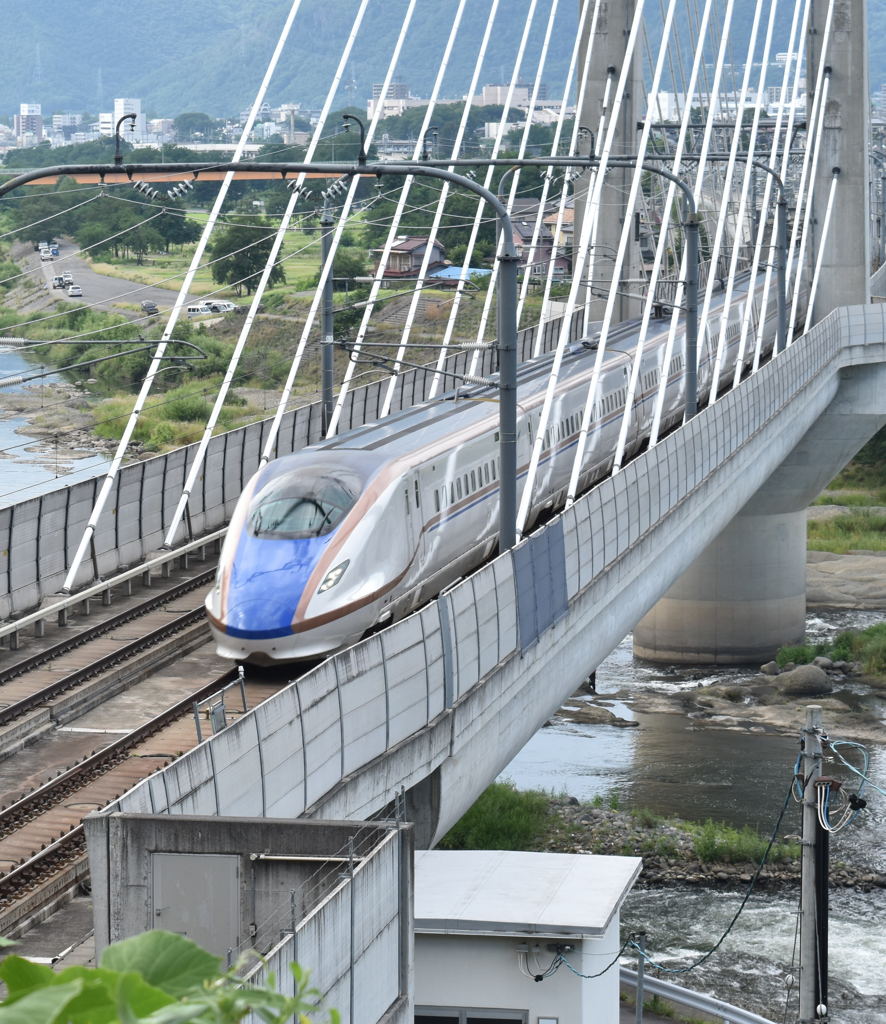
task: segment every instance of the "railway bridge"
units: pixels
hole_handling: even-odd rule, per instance
[[[638,653],[665,661],[747,661],[770,655],[776,646],[799,638],[805,613],[805,507],[886,419],[886,306],[869,300],[886,292],[881,271],[870,280],[866,76],[860,101],[850,68],[863,65],[863,38],[850,19],[841,21],[828,57],[834,68],[817,172],[823,182],[848,181],[836,199],[822,186],[807,231],[827,244],[817,267],[812,327],[677,429],[622,466],[527,538],[408,617],[301,675],[239,720],[123,795],[89,823],[98,944],[153,926],[144,904],[115,902],[116,853],[108,845],[107,818],[122,815],[363,821],[399,815],[414,824],[416,845],[432,847],[563,701],[632,628]],[[36,608],[59,590],[100,487],[91,480],[0,510],[0,608],[8,637],[40,620]],[[78,587],[151,557],[163,543],[194,459],[191,448],[124,467],[116,477]],[[270,434],[267,421],[211,438],[188,507],[188,529],[201,544],[219,535]],[[351,391],[339,411],[340,429],[425,398],[431,389],[431,374],[414,370],[398,375],[392,398],[381,383]],[[296,449],[323,436],[323,412],[318,403],[286,414],[274,428],[276,455]],[[520,334],[521,352],[552,351],[562,337],[582,337],[583,315],[573,311]],[[462,354],[453,369],[467,369],[469,356]]]

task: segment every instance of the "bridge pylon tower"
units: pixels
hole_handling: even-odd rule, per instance
[[[806,588],[806,507],[883,424],[874,389],[885,386],[882,373],[866,375],[855,369],[846,371],[830,405],[780,467],[638,624],[634,632],[634,652],[643,659],[671,663],[759,663],[772,657],[780,646],[802,642],[805,636]],[[812,324],[840,306],[870,302],[869,203],[868,177],[869,113],[865,0],[835,0],[829,30],[825,32],[829,0],[813,0],[806,76],[809,90],[815,90],[823,60],[830,76],[815,183],[806,268],[808,284],[822,243],[826,209],[836,168],[840,170],[819,275]],[[807,110],[812,111],[814,93],[807,93]],[[809,127],[807,145],[813,145],[814,126]]]
[[[583,144],[589,150],[593,144],[599,157],[611,117],[616,84],[627,59],[627,45],[635,10],[635,0],[625,0],[618,4],[602,4],[593,37],[591,19],[585,22],[580,54],[580,67],[591,61],[587,84],[579,112],[579,124],[592,134],[583,134]],[[596,233],[592,238],[593,269],[586,283],[585,295],[592,299],[590,319],[602,320],[623,224],[628,215],[627,202],[633,169],[630,165],[610,168],[605,177],[598,208]],[[645,110],[645,92],[638,52],[635,48],[617,118],[611,157],[625,157],[636,153],[638,120]],[[641,315],[641,301],[636,297],[640,275],[640,246],[632,237],[622,265],[620,292],[613,314],[614,323]],[[592,175],[586,171],[576,182],[574,238],[577,244],[582,235],[582,221],[587,214],[585,206]]]

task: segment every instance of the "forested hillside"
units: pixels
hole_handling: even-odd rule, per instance
[[[52,12],[31,0],[3,0],[4,30],[0,44],[0,117],[10,118],[21,102],[41,102],[44,111],[96,112],[110,109],[114,96],[141,97],[149,116],[170,116],[195,109],[216,116],[235,114],[252,102],[290,6],[290,0],[207,0],[132,0],[124,5],[110,0],[89,0],[73,7],[63,5]],[[267,98],[273,104],[293,101],[316,106],[323,100],[336,55],[341,51],[359,0],[303,0],[291,38]],[[363,105],[374,82],[381,80],[408,0],[372,0],[338,103]],[[417,94],[428,95],[457,2],[453,0],[418,0],[399,76]],[[531,0],[502,0],[497,26],[492,38],[481,83],[501,82],[509,78],[516,41]],[[559,92],[577,22],[578,0],[561,0],[560,10],[569,20],[553,41],[545,78]],[[869,0],[872,91],[886,78],[886,0]],[[474,47],[465,45],[452,58],[443,96],[461,97],[474,59]],[[478,45],[490,0],[469,0],[461,38]],[[548,5],[541,3],[529,52],[538,53]],[[738,28],[749,26],[753,11],[751,0],[738,0],[735,17]],[[650,3],[650,47],[655,50],[660,5]],[[778,16],[783,38],[789,17],[788,3],[782,2]]]

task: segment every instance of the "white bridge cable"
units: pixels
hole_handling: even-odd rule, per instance
[[[663,208],[661,225],[640,326],[637,351],[629,384],[629,393],[617,443],[612,471],[618,471],[622,465],[629,426],[629,410],[633,404],[641,359],[655,302],[658,279],[668,248],[672,216],[676,203],[682,206],[685,200],[677,197],[677,183],[669,181]],[[679,176],[691,123],[692,100],[696,90],[713,0],[706,0],[699,27],[699,44],[695,49],[679,131],[671,165],[671,172]],[[667,387],[674,332],[669,332],[661,365],[655,405],[653,409],[653,435],[657,437]],[[675,290],[675,309],[679,309],[684,299],[684,283],[681,278]]]
[[[802,25],[797,40],[796,63],[793,74],[793,83],[779,173],[783,182],[787,183],[793,136],[799,99],[804,87],[802,74],[805,55],[808,26],[812,10],[813,0],[805,0]],[[771,258],[767,264],[756,327],[754,357],[752,371],[757,372],[762,354],[763,328],[767,318],[768,305],[774,270],[774,262]],[[769,252],[775,252],[777,233],[777,225],[773,222],[770,232]],[[810,134],[808,126],[809,120],[807,116],[807,139]]]
[[[402,219],[415,178],[415,175],[406,175],[400,188],[397,204],[391,220],[378,265],[373,274],[373,280],[356,335],[351,358],[347,364],[341,386],[339,405],[343,400],[358,366],[357,358],[369,328],[369,322],[374,312],[378,295],[382,287],[392,251],[398,239]],[[413,163],[419,160],[426,143],[426,133],[430,130],[439,94],[460,27],[466,0],[460,0],[458,7],[450,28],[450,32],[418,134],[412,156]],[[423,259],[423,268],[419,274],[416,288],[413,293],[413,300],[417,302],[434,245],[435,239],[428,238]],[[397,377],[391,376],[383,410],[379,416],[387,415]],[[336,422],[334,416],[328,431],[328,437],[335,432]],[[438,197],[436,210],[440,210],[440,198]],[[469,97],[464,108],[470,105]]]
[[[233,172],[227,172],[222,182],[175,302],[128,421],[66,576],[62,590],[69,593],[73,590],[81,563],[91,545],[97,524],[115,481],[130,440],[158,372],[168,344],[194,277],[234,176]],[[252,131],[255,120],[301,4],[301,0],[293,0],[286,20],[245,124],[233,156],[235,162],[239,160]]]
[[[296,178],[250,306],[209,417],[193,458],[181,497],[174,512],[164,540],[164,547],[171,547],[202,467],[206,451],[229,391],[271,274],[277,265],[279,252],[307,176],[302,172]],[[352,26],[305,155],[305,162],[312,160],[323,134],[338,88],[345,71],[366,10],[370,0],[362,0]]]
[[[295,378],[321,303],[327,279],[332,272],[335,256],[360,184],[360,178],[356,176],[351,179],[332,237],[326,261],[322,264],[316,289],[296,351],[261,457],[261,463],[265,464],[272,458],[280,425],[293,388]],[[368,150],[383,111],[384,105],[415,9],[417,0],[410,0],[391,55],[376,105],[365,134],[364,145]],[[332,415],[328,434],[334,434],[344,399],[340,394]]]
[[[620,71],[596,175],[591,178],[592,186],[587,193],[585,211],[588,214],[598,206],[606,170],[617,131],[620,111],[628,79],[632,73],[634,54],[642,23],[644,0],[637,1],[625,49],[624,62]],[[571,317],[583,279],[592,227],[592,217],[586,215],[582,221],[582,228],[573,268],[573,275],[554,360],[545,395],[544,406],[549,412],[558,380],[559,366],[569,338]],[[517,532],[520,536],[526,523],[535,479],[546,432],[540,425],[535,437],[517,515]],[[590,409],[586,404],[577,449],[576,463],[580,465],[590,417]],[[595,390],[594,380],[598,377],[606,345],[601,338],[592,374],[590,391]],[[571,479],[567,497],[567,508],[574,502],[575,487]],[[590,52],[586,59],[591,60]]]
[[[789,85],[795,64],[798,69],[802,62],[802,35],[805,31],[805,16],[799,42],[797,35],[801,5],[808,16],[811,0],[806,0],[804,5],[797,1],[794,5],[790,31],[783,69],[778,108],[774,125],[767,164],[774,170],[777,162]],[[774,186],[773,175],[766,173],[749,279],[752,283],[756,281],[762,257],[763,244],[766,238],[771,197]],[[742,316],[738,351],[732,386],[737,386],[741,378],[748,335],[757,304],[755,295],[748,297]],[[771,276],[772,261],[775,254],[775,225],[770,234],[769,256],[767,263],[767,277]],[[785,150],[789,150],[790,128],[785,138]],[[757,366],[759,361],[758,349],[753,357]]]
[[[826,17],[823,41],[819,58],[812,113],[806,122],[814,131],[811,141],[807,128],[807,140],[798,190],[795,217],[789,245],[785,276],[787,293],[792,295],[791,310],[788,328],[788,346],[792,343],[801,291],[800,283],[804,267],[804,256],[809,232],[816,178],[815,172],[820,155],[830,82],[830,73],[826,66],[827,49],[829,42],[834,0],[830,0]],[[796,278],[791,274],[798,229],[802,210],[802,231],[796,265]]]
[[[713,83],[707,87],[708,113],[705,123],[701,148],[695,170],[695,180],[693,196],[699,216],[701,216],[705,174],[718,101],[714,98],[720,91],[720,82],[733,6],[732,0],[728,0],[721,29]],[[672,313],[665,349],[664,363],[650,435],[650,447],[658,443],[667,379],[666,371],[670,366],[670,361],[676,342],[676,337],[682,311],[681,307],[688,271],[687,253],[684,246],[680,264],[679,279],[681,283],[677,290],[677,296]],[[704,350],[705,320],[699,315],[698,326],[698,358]],[[700,30],[695,49],[696,58],[705,45],[705,33]],[[702,62],[701,69],[707,86],[705,70],[706,64]],[[691,109],[691,101],[687,99],[686,107]],[[705,14],[709,13],[706,3]]]
[[[521,160],[525,157],[547,57],[550,40],[556,16],[559,0],[552,0],[546,31],[534,76],[534,83],[517,153],[517,160]],[[480,346],[485,344],[485,335],[495,291],[497,287],[500,269],[500,259],[505,241],[501,236],[501,231],[496,230],[495,258],[484,297],[483,306],[476,334],[477,347],[472,358],[469,373],[475,373],[480,356]],[[505,205],[508,215],[512,214],[519,187],[521,169],[518,165],[506,171],[499,180],[498,188],[500,192],[504,178],[508,173],[512,174],[509,192]]]
[[[713,404],[718,393],[720,373],[728,341],[728,328],[740,253],[740,234],[743,230],[747,210],[749,187],[754,175],[753,161],[756,157],[756,148],[762,108],[758,98],[764,95],[778,0],[770,0],[770,9],[756,92],[758,99],[754,106],[752,122],[743,169],[738,208],[735,214],[733,244],[724,299],[719,323],[718,340],[708,404]],[[743,110],[747,92],[746,85],[750,77],[753,50],[749,47],[747,68],[740,101],[740,110]],[[734,148],[740,140],[742,115],[737,113],[733,142]],[[749,286],[742,312],[754,299],[754,279],[749,277]],[[737,361],[736,368],[741,366]]]
[[[397,365],[402,358],[414,322],[431,258],[452,184],[448,181],[443,181],[427,243],[418,273],[419,286],[412,293],[398,348]],[[451,159],[458,157],[469,121],[474,98],[491,35],[493,24],[498,12],[499,0],[494,0],[490,10],[471,78],[471,82],[451,150]],[[396,387],[396,376],[391,377],[382,405],[381,416],[388,416]],[[444,339],[437,365],[434,381],[439,381],[440,374],[448,343]],[[466,282],[460,279],[457,286],[463,288]],[[450,165],[449,170],[454,171],[456,166]]]
[[[704,352],[713,346],[713,338],[709,323],[710,308],[713,300],[713,291],[718,279],[717,272],[729,208],[729,198],[735,171],[736,159],[741,142],[741,129],[738,124],[739,118],[734,129],[723,181],[714,238],[709,257],[707,279],[702,307],[699,316],[699,329],[698,362],[700,366]],[[742,105],[745,98],[751,72],[762,7],[762,0],[756,0],[742,84]],[[729,21],[724,25],[723,40],[728,44],[729,26]],[[731,0],[727,9],[727,15],[730,20],[733,8]],[[711,123],[714,119],[713,105],[709,117]],[[733,244],[737,242],[737,224]]]
[[[543,235],[551,185],[554,178],[553,168],[549,168],[545,175],[525,264],[517,305],[516,322],[519,328],[526,299],[533,275],[532,271],[539,240]],[[582,0],[578,26],[567,72],[560,107],[550,151],[552,157],[558,154],[570,94],[581,47],[581,42],[590,5],[590,0]],[[574,153],[574,141],[578,136],[578,112],[581,108],[581,100],[577,98],[575,106],[576,112],[574,119],[570,156]],[[569,168],[564,168],[564,183],[558,207],[565,203],[568,192]],[[548,264],[546,268],[546,276],[555,272],[557,258],[552,245]],[[583,73],[580,92],[583,97],[590,64],[586,63]],[[542,342],[543,331],[538,330],[535,343],[536,353]],[[595,9],[600,9],[597,2]]]
[[[598,343],[598,357],[606,345],[618,296],[623,265],[634,228],[634,211],[644,175],[643,158],[648,146],[653,122],[651,112],[647,109],[637,147],[638,156],[634,167],[608,293]],[[658,57],[653,73],[649,94],[655,96],[659,91],[674,19],[676,0],[669,0],[663,25]],[[622,435],[626,438],[643,349],[639,347],[635,354],[619,436],[619,443],[623,457],[624,445]],[[599,374],[595,365],[586,401],[586,410],[593,409],[597,402],[597,391],[599,387]],[[571,492],[577,490],[583,456],[583,446],[580,439],[581,457],[577,452],[572,469]],[[538,433],[547,429],[547,423],[541,422]],[[620,456],[617,445],[616,457]]]
[[[457,282],[433,376],[428,393],[428,398],[434,398],[445,378],[442,372],[449,350],[462,300],[469,280],[469,271],[474,249],[485,211],[485,200],[479,198],[477,204],[459,278]],[[503,144],[508,115],[513,103],[513,98],[538,1],[532,0],[526,19],[514,63],[497,132],[490,155],[491,159],[497,159]],[[483,186],[489,190],[496,169],[490,165],[483,180]],[[475,358],[470,371],[472,374],[477,363]]]
[[[806,248],[811,231],[812,204],[816,183],[816,177],[814,173],[810,175],[803,205],[803,224],[796,264],[797,272],[792,298],[787,332],[788,344],[792,343],[801,294],[800,281],[805,260]],[[817,166],[820,154],[826,108],[831,76],[827,76],[822,87],[822,101],[818,113],[819,119],[811,147],[807,138],[807,153],[811,151],[811,163],[813,168]],[[833,198],[834,183],[832,181],[830,198]],[[820,256],[821,250],[821,242],[816,242]],[[787,281],[790,281],[789,269],[785,275]],[[798,215],[801,203],[798,199]]]
[[[835,168],[832,176],[824,220],[819,241],[816,261],[812,281],[810,287],[808,303],[804,328],[804,333],[810,329],[812,319],[814,299],[816,294],[830,225],[832,210],[839,178],[839,173]]]
[[[556,263],[560,250],[560,239],[562,235],[570,198],[567,183],[575,181],[582,176],[581,172],[570,173],[568,168],[565,173],[564,187],[561,193],[553,233],[550,261],[547,270],[540,310],[539,323],[543,324],[552,318],[550,293],[553,286]],[[590,47],[582,71],[581,81],[576,100],[576,115],[574,120],[569,149],[570,155],[576,155],[583,127],[580,123],[580,114],[584,105],[592,63]],[[605,129],[606,117],[614,81],[614,69],[608,69],[602,97],[601,114],[589,153],[598,157]],[[588,34],[590,41],[595,38],[602,0],[595,0],[592,19]],[[586,201],[592,191],[596,173],[594,168],[588,176]],[[537,356],[541,351],[543,331],[539,330],[533,354]],[[573,230],[575,221],[576,204],[578,199],[577,190],[573,187],[572,192]],[[588,209],[585,216],[594,217],[595,211]]]
[[[791,288],[793,260],[802,208],[811,204],[810,196],[813,186],[819,141],[825,116],[829,78],[829,68],[826,73],[828,48],[835,0],[829,0],[819,56],[813,101],[811,111],[807,111],[807,144],[805,148],[799,184],[797,190],[795,218],[788,247],[788,255],[785,276],[789,293]],[[805,232],[807,221],[804,216],[803,223]],[[798,264],[798,280],[802,269]],[[814,136],[814,145],[810,145],[810,139]]]

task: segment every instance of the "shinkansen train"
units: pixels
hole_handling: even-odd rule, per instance
[[[205,603],[219,655],[260,665],[317,658],[356,642],[368,632],[409,613],[488,558],[498,546],[499,436],[497,394],[488,387],[463,388],[280,458],[262,467],[250,480],[240,498],[227,531],[215,584]],[[563,360],[536,479],[530,523],[565,500],[595,356],[593,336],[573,345]],[[585,489],[610,471],[627,396],[629,376],[639,334],[639,322],[626,322],[609,334],[582,466],[580,488]],[[626,457],[638,451],[649,434],[662,372],[667,374],[661,432],[681,421],[684,396],[684,337],[680,329],[667,367],[662,366],[671,316],[652,323],[646,340],[630,420]],[[523,363],[518,378],[518,474],[525,476],[547,386],[551,356]],[[752,325],[756,328],[763,275],[751,289],[747,279],[735,287],[719,381],[732,381],[745,305],[753,296]],[[722,309],[714,301],[707,323],[699,328],[699,400],[709,393]],[[763,329],[763,350],[771,351],[775,330],[774,308]],[[743,360],[750,366],[754,345],[749,343]]]

